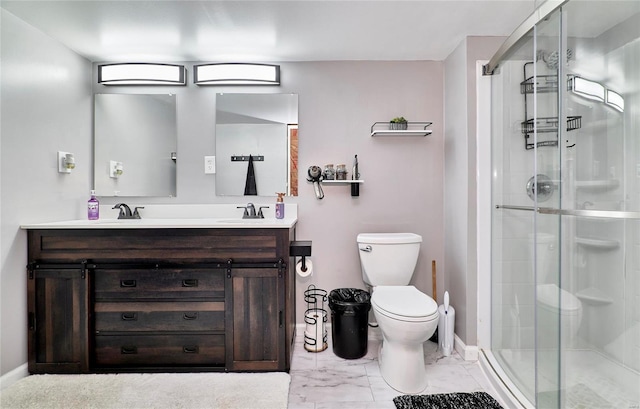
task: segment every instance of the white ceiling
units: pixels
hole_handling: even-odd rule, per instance
[[[212,1],[54,1],[1,0],[4,9],[63,43],[91,61],[309,61],[332,60],[444,60],[466,36],[508,36],[534,9],[535,0],[513,0],[491,1],[484,0],[344,1]]]

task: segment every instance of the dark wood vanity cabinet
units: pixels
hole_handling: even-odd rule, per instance
[[[89,371],[88,331],[89,327],[89,280],[85,270],[78,266],[42,266],[33,264],[28,267],[28,365],[31,373],[83,373]]]
[[[84,373],[88,372],[217,370],[222,371],[289,371],[295,324],[295,278],[289,255],[289,244],[293,237],[294,229],[100,229],[52,230],[28,230],[30,264],[28,269],[29,337],[29,369],[31,373]]]
[[[283,271],[279,268],[243,268],[232,271],[231,278],[228,282],[228,290],[230,294],[231,305],[227,312],[227,321],[233,327],[228,330],[227,343],[231,346],[227,361],[231,370],[278,370],[279,363],[285,359],[285,351],[284,344],[278,342],[280,332],[284,331],[285,308]]]

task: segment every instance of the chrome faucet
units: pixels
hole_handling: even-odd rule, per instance
[[[248,217],[250,218],[254,218],[257,217],[255,207],[253,203],[248,203],[245,209],[248,213]]]
[[[243,217],[241,218],[246,219],[263,219],[264,215],[262,209],[267,208],[269,208],[269,206],[260,206],[258,212],[256,213],[255,205],[253,203],[249,203],[245,206],[237,206],[238,209],[243,208],[244,210]]]
[[[127,204],[123,203],[120,203],[115,205],[112,209],[120,209],[118,219],[141,219],[140,212],[139,214],[139,209],[144,209],[144,207],[135,207],[133,214],[131,210],[131,209]]]

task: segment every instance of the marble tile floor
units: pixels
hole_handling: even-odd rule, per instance
[[[395,409],[392,399],[403,394],[389,387],[380,374],[377,358],[381,337],[370,337],[367,354],[361,359],[348,360],[337,357],[333,352],[331,342],[331,334],[329,334],[329,348],[319,353],[308,352],[304,348],[303,338],[296,339],[292,361],[288,409]],[[486,391],[499,401],[498,397],[476,361],[465,361],[454,351],[451,356],[445,357],[437,348],[437,344],[427,340],[425,344],[425,360],[429,377],[428,387],[420,394]]]

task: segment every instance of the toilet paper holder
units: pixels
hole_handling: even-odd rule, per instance
[[[302,265],[302,269],[306,272],[306,257],[311,256],[312,245],[312,241],[292,241],[290,244],[290,256],[295,257],[301,257]]]
[[[327,337],[326,323],[328,319],[328,314],[324,306],[327,301],[327,290],[317,288],[312,283],[304,293],[304,299],[307,305],[304,319],[306,326],[304,333],[304,349],[310,352],[321,352],[328,348]]]

